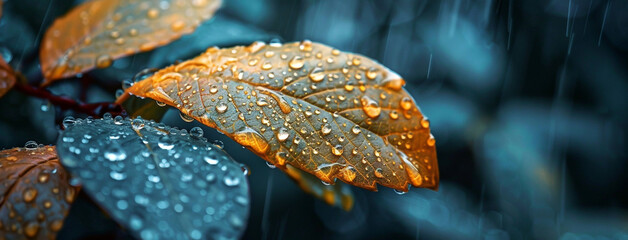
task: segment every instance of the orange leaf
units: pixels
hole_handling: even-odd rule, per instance
[[[403,88],[404,80],[391,70],[364,56],[340,51],[321,44],[305,41],[300,43],[276,44],[267,45],[258,42],[246,47],[241,46],[225,49],[211,48],[196,58],[166,68],[126,89],[127,93],[150,98],[176,107],[184,113],[206,125],[217,129],[271,163],[283,169],[288,164],[316,176],[323,181],[333,183],[336,178],[353,185],[376,191],[376,183],[407,192],[409,185],[437,189],[439,179],[434,139],[429,130],[429,121],[422,114],[412,98]],[[117,101],[126,99],[126,95]]]
[[[321,199],[330,205],[336,205],[347,211],[352,210],[355,200],[352,192],[347,185],[343,184],[324,185],[319,179],[312,175],[304,172],[286,163],[286,168],[280,170],[282,170],[295,181],[302,190],[317,197],[317,198]]]
[[[46,79],[42,85],[47,85],[56,79],[68,77],[87,71],[95,67],[104,68],[109,66],[114,59],[140,52],[147,51],[166,44],[185,34],[191,33],[204,20],[209,19],[221,4],[221,0],[149,0],[145,1],[123,0],[91,0],[76,7],[66,15],[56,20],[47,31],[43,40],[40,55],[42,70]]]
[[[0,235],[8,239],[23,239],[27,238],[44,239],[54,239],[57,233],[63,225],[63,221],[69,210],[70,204],[74,201],[78,189],[68,184],[69,177],[59,162],[54,146],[37,147],[32,146],[28,148],[16,148],[0,151],[0,178],[3,182],[0,186]]]
[[[1,97],[9,91],[14,85],[16,81],[15,74],[11,67],[6,63],[2,57],[1,55],[0,58],[0,97]]]

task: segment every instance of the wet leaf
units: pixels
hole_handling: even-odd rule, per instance
[[[296,182],[303,191],[313,195],[331,205],[335,205],[340,207],[347,211],[352,210],[355,200],[352,192],[348,185],[344,184],[325,184],[319,179],[312,175],[289,165],[286,165],[286,169],[281,169]]]
[[[166,68],[127,89],[127,93],[150,98],[176,107],[186,114],[208,126],[216,128],[269,162],[283,169],[288,164],[312,174],[325,182],[333,183],[336,178],[356,186],[376,191],[376,183],[407,192],[409,185],[436,189],[438,185],[438,170],[434,139],[429,130],[429,121],[422,114],[412,98],[403,88],[404,80],[391,70],[364,56],[340,51],[321,44],[305,41],[300,43],[276,44],[268,45],[258,42],[251,45],[224,49],[211,48],[196,58]],[[127,98],[126,94],[117,100],[121,102]]]
[[[28,238],[41,239],[54,239],[58,231],[62,228],[64,219],[67,215],[71,204],[74,200],[78,189],[69,184],[69,176],[59,162],[54,146],[37,147],[37,143],[29,142],[25,148],[16,148],[0,151],[0,177],[1,181],[0,188],[0,236],[9,239],[24,239]]]
[[[69,77],[96,67],[103,68],[110,66],[114,59],[140,52],[147,51],[166,44],[185,34],[190,34],[203,21],[209,19],[221,4],[221,0],[146,0],[142,1],[122,0],[92,0],[84,3],[71,10],[68,14],[56,20],[46,33],[43,40],[40,55],[42,70],[47,80],[42,84],[47,85],[56,79]]]
[[[154,122],[137,119],[131,121],[120,118],[113,119],[107,118],[96,120],[78,120],[63,131],[58,140],[58,150],[62,163],[71,174],[82,182],[84,191],[111,215],[113,219],[128,229],[135,237],[143,239],[158,237],[165,239],[177,239],[238,238],[245,227],[249,210],[248,184],[239,164],[234,161],[223,151],[215,145],[210,144],[195,131],[189,133]]]
[[[14,72],[10,66],[6,63],[2,57],[1,55],[0,58],[0,97],[4,96],[14,85],[16,81],[15,73]]]

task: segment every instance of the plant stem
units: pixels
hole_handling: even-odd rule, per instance
[[[55,95],[45,89],[17,82],[13,88],[25,94],[35,97],[47,100],[53,105],[59,107],[63,110],[72,110],[76,112],[83,113],[95,117],[101,117],[104,113],[108,112],[115,115],[127,116],[126,111],[122,108],[120,104],[106,102],[100,103],[84,103],[76,101],[70,98]]]

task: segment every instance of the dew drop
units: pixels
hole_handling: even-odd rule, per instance
[[[221,102],[222,103],[220,103],[215,107],[217,112],[219,113],[223,113],[226,112],[226,111],[228,107],[226,104]]]
[[[393,110],[389,113],[390,118],[394,120],[398,119],[399,117],[399,115],[397,111]]]
[[[197,138],[199,138],[203,137],[204,133],[203,129],[199,127],[193,127],[190,131],[190,136]]]
[[[179,112],[180,117],[183,121],[187,122],[191,122],[195,120],[191,117],[187,115],[182,112]]]
[[[336,146],[331,147],[331,151],[333,155],[338,156],[342,155],[343,151],[343,146],[341,145],[334,145]]]
[[[407,192],[402,191],[395,189],[394,188],[394,192],[399,195],[403,195],[407,193]]]
[[[383,178],[384,176],[383,177],[383,172],[382,168],[377,168],[374,173],[375,177],[379,178]]]
[[[342,177],[345,181],[350,182],[352,182],[356,177],[356,172],[357,172],[355,168],[351,166],[347,166],[343,168],[339,171],[342,173]]]
[[[279,130],[278,134],[277,132],[277,137],[280,142],[282,142],[286,140],[289,136],[289,133],[286,128],[282,127]]]
[[[158,146],[162,149],[166,150],[170,150],[174,148],[174,144],[172,139],[168,136],[167,135],[160,137],[160,138],[158,142]]]
[[[407,110],[411,109],[412,105],[412,100],[410,98],[406,97],[402,98],[400,102],[400,107],[401,105],[402,109]]]
[[[228,175],[224,177],[223,181],[226,186],[233,187],[237,186],[240,182],[240,179],[237,177]]]
[[[363,96],[361,99],[362,107],[363,110],[367,116],[371,118],[378,118],[381,112],[381,108],[377,103],[377,102],[367,96]]]
[[[39,228],[39,226],[38,222],[34,221],[30,222],[24,227],[24,233],[27,237],[31,237],[31,238],[36,236],[38,232]]]
[[[185,22],[182,20],[178,20],[171,24],[171,26],[170,26],[173,31],[178,31],[182,30],[185,26]]]
[[[23,198],[24,202],[28,202],[27,203],[32,201],[36,198],[37,194],[38,193],[36,189],[32,188],[27,188],[23,193]]]
[[[358,125],[354,125],[356,126],[352,127],[352,131],[354,134],[358,134],[361,133],[361,129]]]
[[[109,174],[110,177],[115,180],[120,181],[126,179],[127,175],[124,173],[119,172],[115,171],[111,171]]]
[[[370,68],[366,73],[366,77],[370,80],[372,80],[376,78],[378,74],[377,75],[377,70],[373,68]]]
[[[302,57],[298,56],[294,56],[289,62],[289,67],[296,70],[299,69],[301,69],[304,65],[304,61]]]
[[[35,150],[39,147],[38,146],[37,142],[30,140],[32,141],[27,141],[24,146],[25,149],[28,150]]]
[[[134,130],[138,131],[144,128],[145,125],[144,120],[143,120],[140,118],[136,118],[132,120],[131,124]]]
[[[105,68],[109,67],[112,63],[113,60],[112,59],[109,55],[102,55],[96,58],[96,67],[101,68]]]
[[[326,123],[321,127],[321,131],[323,135],[325,135],[329,134],[332,130],[331,126],[329,125],[331,124]]]
[[[124,121],[123,117],[118,115],[118,117],[117,115],[114,119],[114,124],[119,125],[123,124],[123,119]]]
[[[71,116],[66,116],[68,117],[65,117],[62,123],[64,127],[65,128],[67,129],[69,127],[73,125],[74,125],[75,121],[75,118]]]
[[[309,74],[309,78],[314,82],[319,82],[323,80],[325,76],[325,73],[323,69],[318,67],[315,67]]]
[[[421,126],[424,128],[429,128],[430,124],[430,122],[428,118],[424,117],[421,121]]]
[[[270,70],[272,68],[272,64],[270,62],[266,62],[262,65],[262,69],[265,70]]]
[[[154,8],[152,8],[147,11],[147,17],[151,19],[157,18],[159,14],[159,10]]]
[[[219,160],[212,155],[210,156],[206,156],[204,157],[204,161],[211,165],[215,165],[218,164]]]
[[[246,176],[250,175],[250,171],[247,165],[243,164],[240,164],[240,167],[242,171],[244,176]]]
[[[268,105],[268,100],[267,102],[266,98],[262,97],[260,98],[256,101],[256,104],[259,106],[264,106]]]
[[[430,146],[434,146],[435,144],[435,139],[433,135],[431,133],[429,137],[427,140],[427,145]]]

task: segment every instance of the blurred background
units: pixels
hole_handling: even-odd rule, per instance
[[[264,161],[221,134],[196,122],[188,123],[181,120],[177,109],[169,109],[163,120],[166,124],[183,128],[203,126],[207,138],[221,140],[233,158],[248,165],[252,173],[249,177],[252,200],[251,212],[244,239],[628,239],[628,160],[627,156],[628,98],[628,0],[484,0],[400,1],[224,0],[223,7],[213,19],[201,25],[194,33],[153,51],[117,60],[111,67],[86,73],[78,78],[91,80],[60,81],[49,88],[53,93],[93,102],[113,101],[121,82],[145,68],[159,68],[197,55],[210,46],[227,47],[261,41],[297,41],[308,39],[373,58],[403,76],[407,83],[406,88],[414,97],[424,114],[430,118],[432,132],[436,139],[441,178],[440,190],[414,189],[402,196],[384,187],[374,192],[351,187],[357,201],[351,213],[328,205],[302,191],[279,170],[267,167]],[[68,0],[4,0],[3,16],[0,20],[0,54],[16,69],[25,73],[34,85],[41,77],[38,62],[38,43],[53,20],[81,2]],[[13,92],[0,99],[0,149],[22,146],[29,140],[51,145],[56,141],[59,120],[74,113],[57,109],[44,101]],[[82,239],[98,235],[128,238],[117,226],[92,207],[84,200],[77,203],[66,223],[60,239]]]

